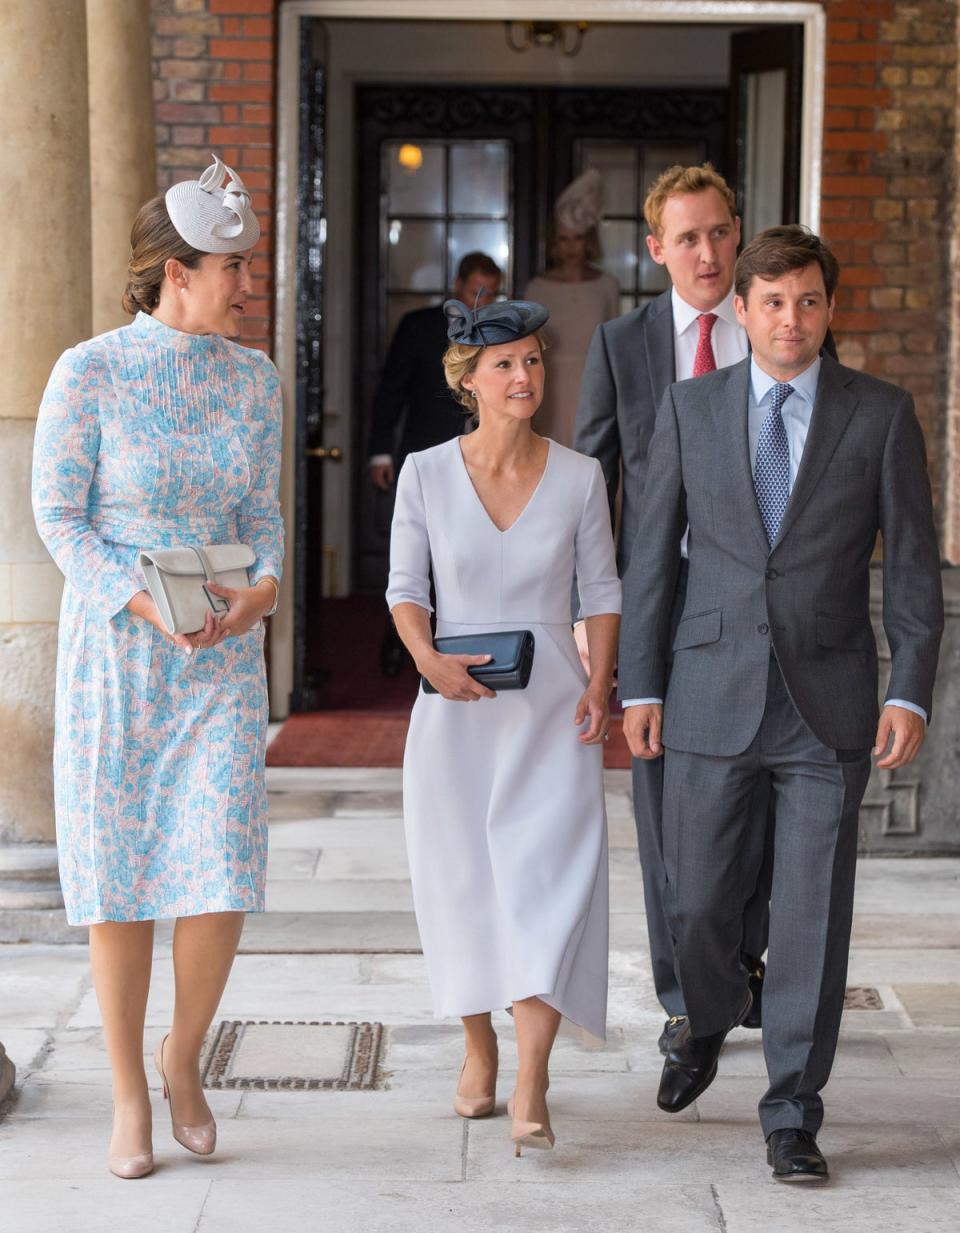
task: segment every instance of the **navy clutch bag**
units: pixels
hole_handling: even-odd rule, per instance
[[[535,643],[533,633],[528,630],[501,631],[436,638],[434,645],[438,652],[446,654],[481,655],[488,654],[493,657],[487,664],[468,667],[469,674],[493,691],[525,689],[528,685],[533,663]],[[425,694],[438,692],[423,676],[422,684]]]

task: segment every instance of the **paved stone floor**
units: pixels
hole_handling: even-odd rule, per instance
[[[662,1230],[671,1233],[940,1233],[960,1229],[960,860],[873,861],[861,863],[850,983],[878,989],[884,1009],[847,1011],[821,1139],[836,1178],[828,1189],[796,1191],[771,1182],[754,1113],[764,1076],[759,1035],[740,1030],[729,1040],[718,1079],[697,1105],[674,1119],[657,1111],[654,1098],[661,1063],[654,1044],[661,1022],[647,972],[642,904],[625,772],[608,774],[613,910],[609,1042],[596,1048],[566,1033],[556,1049],[551,1103],[557,1150],[513,1159],[504,1109],[515,1059],[508,1017],[501,1014],[503,1068],[497,1117],[466,1125],[449,1108],[462,1052],[459,1029],[433,1022],[412,912],[400,820],[399,771],[271,770],[272,824],[268,914],[251,920],[218,1018],[244,1020],[376,1020],[385,1024],[384,1087],[375,1091],[212,1091],[222,1146],[209,1161],[190,1156],[171,1141],[159,1092],[155,1101],[156,1173],[140,1183],[115,1180],[104,1170],[110,1111],[109,1081],[84,946],[0,946],[0,1035],[19,1069],[19,1091],[0,1122],[0,1228],[16,1233],[248,1233],[375,1233],[565,1233]],[[146,1045],[151,1052],[169,1020],[172,992],[168,929],[158,939]]]

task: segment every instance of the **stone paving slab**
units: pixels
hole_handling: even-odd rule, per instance
[[[161,1203],[152,1179],[150,1184],[121,1183],[99,1170],[83,1179],[64,1180],[47,1176],[41,1186],[36,1179],[4,1179],[2,1187],[2,1225],[12,1233],[57,1233],[62,1230],[79,1233],[196,1233],[198,1221],[211,1184],[207,1176],[200,1176],[165,1187]],[[253,1233],[253,1226],[234,1225],[234,1233]]]
[[[523,1233],[610,1233],[614,1230],[660,1229],[675,1233],[718,1233],[719,1226],[713,1193],[707,1184],[663,1188],[643,1179],[624,1177],[616,1187],[590,1182],[565,1187],[516,1186],[506,1193],[499,1183],[448,1184],[415,1186],[362,1183],[350,1188],[302,1179],[288,1185],[215,1182],[195,1233],[237,1233],[251,1229],[303,1229],[303,1212],[315,1213],[317,1230],[354,1229],[371,1233]],[[321,1215],[335,1210],[337,1225]],[[642,1212],[643,1224],[635,1223]],[[526,1158],[516,1164],[526,1166]]]
[[[386,952],[393,950],[420,950],[420,941],[413,912],[388,912],[368,913],[364,911],[295,913],[283,911],[248,916],[240,944],[240,953],[274,952],[279,953],[313,952],[317,951]]]
[[[912,1188],[899,1188],[889,1179],[865,1186],[834,1183],[821,1189],[808,1188],[801,1193],[787,1186],[772,1183],[766,1188],[719,1182],[716,1187],[717,1203],[724,1214],[724,1233],[755,1233],[760,1229],[776,1233],[810,1233],[814,1230],[840,1230],[844,1233],[957,1233],[960,1196],[954,1187],[932,1187],[922,1192]]]
[[[906,984],[898,983],[895,987],[897,995],[903,1003],[912,1022],[919,1027],[941,1027],[960,1028],[960,984]]]

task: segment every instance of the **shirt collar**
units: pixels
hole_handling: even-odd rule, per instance
[[[702,314],[702,310],[695,308],[685,301],[673,286],[671,290],[671,297],[673,316],[676,333],[681,336]],[[730,325],[738,327],[736,314],[733,306],[734,290],[732,286],[728,293],[720,303],[711,310],[717,317]]]
[[[822,358],[818,355],[807,369],[790,380],[789,384],[811,407],[814,405]],[[751,356],[751,385],[755,401],[758,406],[778,382],[758,366],[755,358]]]

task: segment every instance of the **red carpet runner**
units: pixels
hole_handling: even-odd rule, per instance
[[[318,700],[322,709],[289,717],[267,751],[267,765],[297,767],[401,767],[410,708],[416,695],[419,680],[411,661],[396,678],[386,679],[380,673],[378,659],[380,641],[386,627],[386,610],[380,596],[355,596],[348,599],[323,601],[321,616],[326,662],[332,668]],[[621,715],[613,715],[603,764],[610,769],[629,769],[631,759],[622,734]]]

